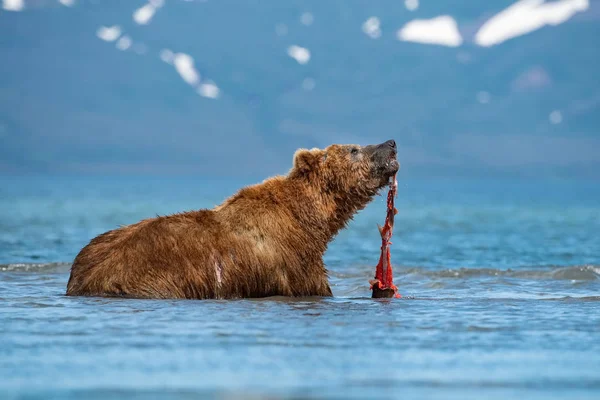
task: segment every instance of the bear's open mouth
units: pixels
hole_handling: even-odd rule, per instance
[[[395,156],[390,156],[390,158],[386,161],[385,166],[385,167],[388,172],[395,173],[399,170],[400,165]]]
[[[399,171],[400,165],[396,157],[397,154],[394,150],[387,158],[383,167],[386,175],[389,174],[394,174]]]
[[[392,155],[388,156],[385,160],[378,165],[376,175],[379,182],[378,185],[378,189],[382,190],[381,189],[388,186],[391,180],[395,176],[401,166],[393,153]]]

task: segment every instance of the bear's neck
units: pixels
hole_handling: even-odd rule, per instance
[[[341,229],[345,227],[355,214],[369,203],[373,196],[366,193],[350,193],[321,187],[306,179],[280,176],[268,179],[262,183],[244,188],[213,210],[224,216],[223,221],[239,221],[232,224],[231,228],[238,232],[248,229],[255,235],[259,230],[261,234],[281,238],[288,238],[284,242],[296,250],[303,245],[310,244],[305,250],[322,254],[326,251],[328,244]],[[289,216],[289,222],[280,218]]]
[[[318,232],[320,241],[325,247],[334,238],[341,229],[345,228],[356,213],[366,207],[373,197],[371,193],[348,192],[338,191],[320,187],[315,187],[313,183],[301,180],[297,180],[288,178],[285,182],[296,194],[287,205],[305,231]]]

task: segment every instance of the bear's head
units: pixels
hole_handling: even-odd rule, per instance
[[[322,191],[330,193],[354,195],[361,197],[372,197],[383,187],[388,184],[390,179],[399,169],[399,164],[396,158],[397,154],[396,144],[394,140],[389,140],[381,144],[364,146],[335,144],[323,149],[299,149],[294,156],[294,164],[289,176],[304,178],[314,185],[318,185]]]

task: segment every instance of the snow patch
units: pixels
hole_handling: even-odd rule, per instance
[[[403,41],[430,44],[434,44],[452,47],[457,47],[461,45],[463,41],[456,22],[451,16],[445,15],[430,19],[416,19],[409,22],[397,32],[397,39]]]
[[[301,15],[300,19],[301,23],[306,26],[310,26],[313,23],[314,19],[314,15],[309,12],[305,12]]]
[[[156,12],[160,8],[164,5],[164,0],[149,0],[151,1],[133,12],[133,21],[139,25],[145,25],[150,23]]]
[[[97,30],[96,35],[102,40],[109,42],[115,41],[121,34],[121,30],[120,26],[116,25],[114,26],[108,27],[102,26]]]
[[[161,60],[169,64],[173,64],[174,57],[174,53],[169,49],[162,49],[160,52],[159,57],[160,55]]]
[[[563,118],[562,113],[558,110],[553,110],[549,115],[549,121],[553,124],[559,124],[562,122]]]
[[[200,75],[196,70],[194,66],[194,62],[193,58],[189,55],[184,53],[176,53],[173,58],[173,63],[177,72],[185,82],[191,85],[196,85],[200,80]]]
[[[199,94],[204,97],[214,99],[218,98],[220,93],[220,89],[218,87],[215,83],[211,81],[207,81],[199,86],[197,90],[198,94]]]
[[[475,35],[475,43],[483,47],[487,47],[499,44],[509,39],[523,35],[539,29],[546,25],[557,25],[566,21],[578,12],[586,11],[589,7],[589,0],[562,0],[546,3],[542,0],[520,0],[494,16],[484,23]]]
[[[377,38],[381,37],[381,33],[380,22],[379,18],[375,17],[370,17],[363,23],[362,28],[363,32],[373,39],[377,39]]]
[[[303,65],[308,63],[310,60],[311,56],[310,51],[306,48],[301,47],[296,45],[289,46],[287,52],[289,56],[295,59],[298,63]]]
[[[404,4],[405,4],[406,9],[410,11],[414,11],[418,9],[419,5],[419,0],[405,0]]]
[[[132,40],[129,36],[125,35],[123,35],[117,42],[115,47],[119,50],[124,51],[130,48],[132,44]]]
[[[9,11],[22,11],[25,7],[24,0],[3,0],[3,9]]]

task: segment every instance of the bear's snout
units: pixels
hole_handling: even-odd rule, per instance
[[[388,140],[380,144],[372,146],[372,157],[377,173],[383,175],[383,178],[386,178],[398,171],[400,166],[397,160],[397,146],[395,140]]]
[[[385,163],[391,159],[395,159],[397,155],[397,148],[395,140],[389,140],[385,142],[375,146],[374,153],[375,156]]]

